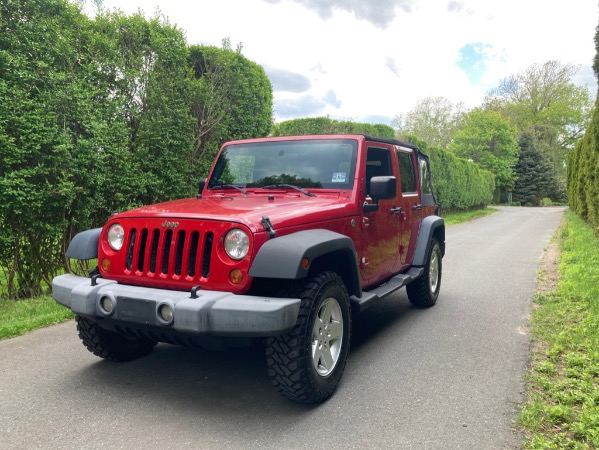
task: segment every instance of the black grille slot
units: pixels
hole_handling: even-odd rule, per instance
[[[152,234],[152,238],[149,269],[150,273],[155,273],[156,269],[156,263],[158,247],[160,235],[160,230],[155,229]]]
[[[209,277],[210,269],[210,263],[213,241],[214,236],[212,232],[208,232],[205,236],[204,249],[203,253],[202,266],[202,275],[205,279]]]
[[[194,277],[196,272],[196,262],[199,240],[199,232],[194,230],[191,234],[191,241],[189,251],[188,265],[187,274],[192,277]]]
[[[146,249],[146,245],[148,233],[148,229],[143,229],[141,232],[141,238],[139,248],[137,268],[139,272],[144,270],[144,266]]]
[[[131,270],[132,268],[132,262],[136,236],[136,229],[132,229],[131,232],[129,243],[127,251],[126,262],[126,266],[127,270]]]
[[[168,269],[170,253],[171,244],[172,240],[173,232],[172,230],[167,230],[165,237],[164,247],[163,251],[162,260],[162,266],[161,270],[163,274],[168,274]]]
[[[177,238],[177,243],[175,261],[175,275],[181,275],[182,262],[183,258],[183,251],[185,242],[185,238],[186,234],[185,231],[179,231]]]

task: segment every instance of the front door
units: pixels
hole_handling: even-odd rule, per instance
[[[397,197],[392,199],[371,199],[369,190],[370,179],[375,176],[394,176],[393,166],[397,167],[395,161],[394,147],[390,145],[377,144],[368,148],[364,174],[366,186],[364,202],[373,203],[378,200],[378,209],[374,211],[363,213],[361,246],[359,258],[362,280],[365,287],[384,281],[393,271],[399,258],[400,238],[400,215],[391,212],[399,206],[400,199],[399,190]]]

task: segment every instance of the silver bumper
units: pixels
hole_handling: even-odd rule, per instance
[[[77,314],[89,317],[113,320],[125,324],[137,324],[172,329],[185,333],[199,335],[207,334],[229,336],[272,336],[281,334],[293,328],[296,322],[300,306],[300,299],[278,298],[237,295],[226,292],[199,290],[197,298],[191,298],[190,292],[186,292],[149,288],[120,284],[115,281],[98,278],[97,285],[92,286],[90,278],[68,274],[54,277],[52,285],[53,298]],[[164,304],[170,305],[174,313],[172,322],[167,323],[158,315],[158,308]],[[111,299],[113,307],[111,313],[107,313],[100,305],[100,300],[104,297]]]

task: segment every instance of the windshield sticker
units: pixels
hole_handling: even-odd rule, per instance
[[[345,172],[339,172],[337,173],[333,173],[332,180],[330,180],[334,183],[345,183],[346,181],[347,176]]]

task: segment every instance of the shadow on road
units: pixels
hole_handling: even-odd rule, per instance
[[[250,426],[258,426],[264,422],[290,425],[302,417],[318,410],[312,406],[297,404],[281,397],[272,387],[266,371],[264,348],[260,345],[239,350],[223,351],[213,351],[159,344],[150,356],[127,363],[114,363],[98,359],[72,375],[72,379],[65,380],[77,394],[90,401],[108,395],[115,402],[137,403],[144,408],[145,412],[160,415],[164,409],[187,414],[191,412],[199,417],[210,414],[211,421],[217,420],[237,422],[242,418]],[[362,364],[374,364],[372,348],[380,351],[386,334],[395,333],[418,311],[411,306],[403,294],[395,294],[392,298],[372,307],[354,320],[352,344],[347,368],[339,392],[325,404],[331,406],[343,401],[343,396],[359,388],[357,384],[370,382],[359,373]]]

